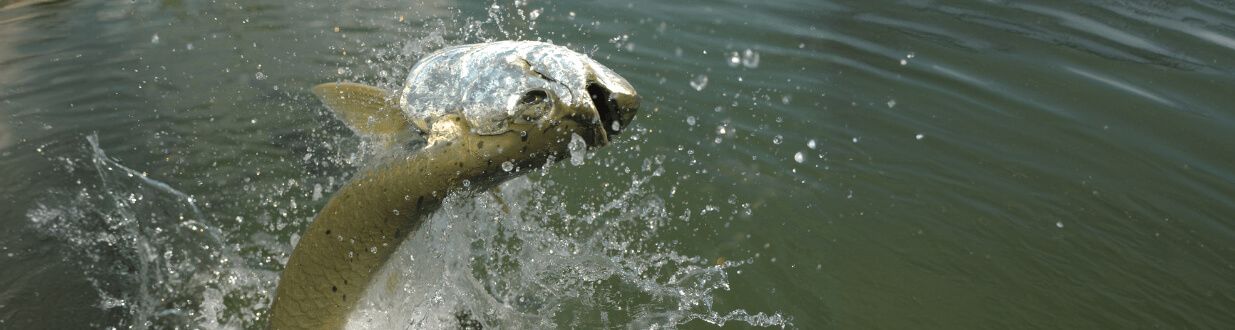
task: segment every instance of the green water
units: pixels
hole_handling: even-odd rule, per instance
[[[0,328],[260,328],[291,243],[332,191],[363,164],[354,137],[313,98],[307,87],[320,82],[349,79],[395,89],[417,58],[441,46],[501,39],[546,40],[589,54],[631,81],[644,99],[631,133],[578,166],[561,164],[504,189],[515,213],[499,213],[485,195],[445,208],[423,242],[448,276],[425,286],[446,288],[446,310],[490,298],[524,319],[486,319],[494,328],[519,324],[582,328],[745,326],[750,323],[798,328],[1225,328],[1235,321],[1235,7],[1227,1],[1025,3],[1021,2],[641,1],[530,1],[493,3],[328,1],[0,1],[0,227]],[[450,292],[459,277],[472,278],[487,289]],[[563,245],[577,257],[554,257]]]

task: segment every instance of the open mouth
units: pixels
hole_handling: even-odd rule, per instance
[[[632,120],[639,106],[639,100],[636,95],[623,93],[615,93],[600,82],[591,82],[585,87],[595,110],[595,115],[584,113],[579,113],[572,118],[586,128],[586,132],[580,132],[584,137],[589,147],[594,148],[607,145],[614,136],[620,134]]]
[[[592,82],[587,85],[586,89],[595,108],[599,117],[600,123],[603,128],[604,133],[609,137],[619,134],[623,131],[632,120],[639,107],[639,99],[635,94],[615,93],[600,83]]]
[[[599,115],[601,123],[607,135],[612,136],[620,133],[622,124],[619,120],[620,118],[617,105],[610,91],[599,84],[595,83],[590,83],[586,89]]]

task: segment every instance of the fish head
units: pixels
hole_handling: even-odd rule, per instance
[[[494,135],[507,133],[514,127],[543,127],[547,125],[569,125],[576,128],[590,147],[607,145],[611,136],[618,134],[631,123],[641,101],[634,89],[623,77],[587,56],[561,46],[536,41],[501,41],[449,47],[426,56],[412,68],[398,98],[399,107],[408,118],[427,127],[422,127],[429,135],[430,142],[454,139],[459,134]],[[448,117],[461,118],[466,127],[458,127],[459,120],[441,120]]]

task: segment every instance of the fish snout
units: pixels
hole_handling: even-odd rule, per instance
[[[590,82],[585,89],[589,102],[568,108],[562,117],[576,123],[579,128],[578,134],[583,138],[589,148],[597,148],[607,145],[614,136],[619,134],[628,127],[636,114],[639,107],[640,99],[633,89],[620,89],[616,91],[599,82]]]
[[[640,104],[640,98],[631,88],[611,89],[600,83],[589,83],[586,89],[601,125],[606,135],[610,137],[619,134],[630,124],[637,112]]]

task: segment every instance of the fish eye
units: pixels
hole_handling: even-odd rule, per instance
[[[542,90],[533,90],[527,92],[520,98],[519,103],[522,105],[530,105],[545,102],[548,98],[548,93]]]
[[[526,92],[521,95],[516,106],[515,121],[527,123],[536,121],[548,114],[553,109],[554,100],[546,90],[535,89]]]

